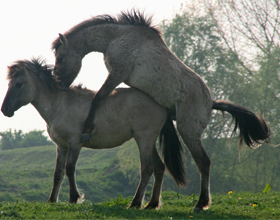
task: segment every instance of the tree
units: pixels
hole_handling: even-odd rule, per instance
[[[14,149],[20,147],[20,142],[22,141],[23,137],[23,135],[22,130],[14,130],[14,132],[10,131],[12,130],[10,128],[9,130],[4,132],[0,132],[1,140],[0,147],[4,150]]]
[[[47,137],[43,135],[44,131],[45,130],[34,130],[25,134],[23,140],[21,142],[21,147],[26,147],[41,146],[52,145],[53,143],[47,139]]]
[[[278,144],[280,140],[279,128],[280,118],[280,111],[279,107],[280,103],[280,62],[279,58],[280,52],[280,12],[279,1],[271,0],[226,0],[224,1],[202,1],[208,13],[212,18],[218,28],[219,35],[223,38],[225,47],[232,51],[236,52],[239,60],[247,71],[247,74],[243,76],[249,81],[246,96],[247,104],[253,109],[261,112],[268,121],[272,131],[272,143]],[[250,162],[255,165],[254,171],[250,173],[254,175],[254,184],[257,188],[261,179],[270,179],[264,176],[270,175],[272,186],[279,178],[275,177],[275,173],[279,174],[280,166],[278,159],[280,155],[279,150],[266,147],[266,152],[262,149],[255,152],[254,158]],[[268,167],[275,172],[270,174]]]
[[[280,34],[280,10],[279,1],[271,0],[240,0],[208,1],[202,0],[204,7],[209,15],[216,24],[219,36],[223,39],[225,47],[237,54],[238,60],[247,71],[244,77],[250,84],[248,88],[250,88],[250,95],[252,102],[248,102],[249,106],[256,110],[260,110],[271,123],[269,124],[275,132],[278,132],[280,115],[279,112],[280,80],[279,76],[280,68],[279,56]],[[258,97],[257,102],[254,97]]]
[[[1,139],[0,142],[0,147],[4,150],[8,150],[18,148],[30,147],[37,146],[41,146],[52,145],[53,143],[47,139],[47,137],[43,135],[44,131],[42,130],[37,130],[31,131],[25,134],[23,134],[22,130],[15,130],[12,132],[10,128],[9,130],[4,132],[0,132]]]

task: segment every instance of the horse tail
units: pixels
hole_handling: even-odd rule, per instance
[[[171,119],[169,117],[161,131],[159,140],[160,144],[160,148],[162,152],[164,163],[169,173],[177,185],[178,187],[185,186],[186,186],[186,181],[184,165],[182,157],[183,149],[182,151],[182,146],[179,139],[177,135],[176,129]]]
[[[258,116],[244,107],[234,104],[230,102],[221,100],[222,101],[214,101],[213,104],[212,109],[220,110],[224,112],[225,111],[229,112],[232,116],[235,122],[235,126],[232,135],[236,133],[238,127],[240,131],[239,138],[239,146],[242,146],[243,142],[250,148],[256,148],[261,144],[265,142],[269,143],[270,129],[262,114]]]

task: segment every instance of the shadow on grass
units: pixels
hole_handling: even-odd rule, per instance
[[[233,213],[229,214],[221,213],[220,214],[215,211],[208,210],[198,213],[193,212],[191,207],[184,207],[186,208],[181,207],[175,210],[165,210],[161,209],[157,210],[150,210],[140,209],[142,210],[134,209],[128,209],[124,207],[119,207],[115,206],[107,207],[103,205],[94,205],[88,215],[92,214],[96,217],[102,218],[127,219],[248,219],[248,216],[244,215],[239,215],[241,214],[236,215]]]
[[[126,206],[97,204],[93,204],[90,202],[86,202],[82,204],[70,204],[66,202],[55,204],[46,203],[21,201],[12,203],[8,202],[0,203],[0,219],[8,219],[12,218],[21,219],[71,219],[251,219],[244,215],[235,214],[233,209],[230,213],[219,213],[219,211],[208,210],[200,213],[195,213],[192,211],[192,207],[188,206],[182,207],[170,206],[166,205],[160,210],[131,209],[127,209]]]

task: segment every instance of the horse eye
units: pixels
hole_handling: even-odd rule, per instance
[[[23,84],[18,82],[16,84],[16,88],[21,88]]]
[[[56,62],[57,60],[57,63],[61,63],[62,62],[64,58],[62,57],[58,58],[57,58]]]

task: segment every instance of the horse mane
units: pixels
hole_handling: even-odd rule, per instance
[[[148,27],[152,29],[153,31],[159,35],[161,35],[161,31],[157,28],[154,26],[152,26],[152,19],[153,15],[148,17],[144,15],[144,12],[140,12],[139,10],[133,9],[133,10],[125,12],[123,11],[118,15],[115,17],[112,16],[107,14],[101,15],[96,16],[86,20],[78,24],[63,34],[66,38],[70,38],[78,33],[83,30],[88,28],[92,26],[106,24],[130,25],[137,26]],[[61,43],[59,38],[58,38],[53,42],[52,47],[53,50],[57,50]]]
[[[91,93],[96,93],[95,91],[91,90],[84,86],[83,85],[81,82],[80,84],[76,85],[72,85],[69,87],[71,91],[72,90],[80,93],[89,94],[87,93],[93,94]]]
[[[54,88],[63,89],[59,84],[59,83],[56,77],[52,73],[53,68],[52,65],[47,65],[45,60],[39,57],[37,58],[33,58],[30,60],[21,60],[15,61],[12,65],[8,67],[9,71],[8,72],[7,79],[10,79],[16,77],[21,74],[22,74],[25,67],[26,71],[34,73],[38,78],[41,81],[47,85],[52,89]]]
[[[39,57],[37,58],[33,58],[30,60],[21,60],[15,61],[12,65],[8,67],[9,71],[8,72],[7,79],[9,80],[22,74],[23,74],[24,68],[25,68],[27,72],[31,72],[38,77],[39,80],[46,85],[52,90],[70,91],[74,91],[78,94],[95,94],[96,92],[89,89],[80,84],[76,86],[74,85],[67,88],[61,86],[56,76],[52,74],[53,70],[53,66],[51,65],[46,64],[46,60]]]

